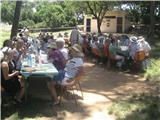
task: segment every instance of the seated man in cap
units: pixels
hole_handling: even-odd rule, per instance
[[[50,83],[51,83],[49,86],[49,88],[51,92],[52,98],[53,96],[55,103],[54,101],[54,105],[58,104],[59,102],[59,100],[58,100],[56,91],[55,86],[58,82],[59,83],[64,86],[68,86],[73,85],[75,81],[74,80],[74,79],[78,74],[79,73],[83,70],[83,59],[82,59],[84,56],[83,52],[82,54],[82,49],[79,45],[75,44],[75,45],[71,47],[71,57],[72,57],[67,63],[65,68],[63,72],[58,72],[60,73],[56,76],[54,78]]]
[[[137,37],[133,36],[131,36],[130,39],[131,43],[130,41],[129,50],[129,54],[132,60],[133,58],[134,60],[134,57],[139,48],[138,47]]]
[[[146,58],[147,57],[149,56],[149,51],[150,53],[151,48],[148,42],[144,40],[146,39],[142,36],[141,36],[139,37],[138,38],[138,42],[139,48],[140,50],[144,50]]]

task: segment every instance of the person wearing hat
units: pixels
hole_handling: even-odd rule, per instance
[[[131,36],[130,39],[131,43],[130,41],[129,49],[129,53],[131,58],[134,59],[135,54],[138,50],[139,49],[138,45],[137,38],[136,36]]]
[[[54,80],[60,81],[59,80],[63,79],[64,73],[65,63],[65,59],[63,55],[57,48],[57,46],[55,42],[52,43],[51,42],[48,46],[48,54],[47,52],[48,56],[48,61],[52,62],[54,66],[55,66],[58,71],[58,75],[54,76]],[[51,93],[51,95],[54,99],[56,97],[54,97],[56,93],[55,92],[55,81],[51,80],[50,82],[49,80],[47,84],[49,89]],[[55,101],[57,101],[56,98]]]
[[[138,43],[139,49],[145,51],[145,55],[148,56],[149,56],[149,51],[150,53],[151,48],[148,42],[144,40],[146,39],[142,36],[141,36],[139,37],[138,38]]]
[[[50,88],[52,96],[54,99],[54,105],[55,105],[59,104],[59,100],[58,100],[56,91],[55,86],[58,82],[59,83],[64,86],[68,86],[72,85],[75,81],[72,79],[75,78],[83,69],[83,61],[84,53],[83,55],[82,50],[81,46],[80,46],[77,44],[73,45],[70,49],[71,53],[71,58],[67,63],[65,68],[63,72],[62,71],[60,72],[59,73],[57,76],[55,76],[53,80]],[[59,78],[61,79],[56,79]]]
[[[58,71],[61,70],[63,70],[65,66],[65,59],[62,53],[60,52],[62,51],[59,51],[55,42],[51,43],[48,45],[48,60],[53,63],[55,67],[56,67]]]

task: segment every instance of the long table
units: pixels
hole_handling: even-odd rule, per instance
[[[28,83],[28,77],[32,75],[41,76],[41,77],[44,76],[50,77],[52,80],[55,74],[56,76],[58,73],[58,71],[52,63],[41,64],[37,63],[36,65],[31,67],[27,67],[23,66],[23,62],[22,65],[21,74],[24,76],[25,80],[25,101],[27,100],[28,90],[29,81]]]
[[[53,76],[59,73],[58,72],[54,65],[52,63],[49,63],[45,64],[36,64],[36,66],[31,67],[23,67],[22,71],[21,69],[21,74],[27,79],[29,76],[34,75],[44,75],[50,77],[51,78],[55,77]],[[28,70],[26,69],[28,68]]]

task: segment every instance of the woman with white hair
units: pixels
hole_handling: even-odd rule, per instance
[[[16,102],[20,103],[22,102],[21,100],[23,96],[25,91],[24,86],[24,82],[18,77],[19,73],[20,72],[15,70],[15,66],[12,60],[13,60],[13,52],[14,52],[13,50],[9,48],[10,49],[7,49],[4,53],[4,57],[1,62],[1,84],[3,88],[4,88],[6,92],[11,93],[11,95],[15,96],[17,92],[19,92],[18,96],[16,98]]]
[[[62,38],[58,38],[56,41],[57,47],[59,50],[63,55],[66,61],[68,60],[68,49],[64,47],[65,43],[64,39]]]

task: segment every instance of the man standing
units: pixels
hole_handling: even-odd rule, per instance
[[[78,27],[75,27],[72,31],[70,35],[70,39],[71,45],[73,45],[77,43],[78,43],[79,38],[79,34]]]

